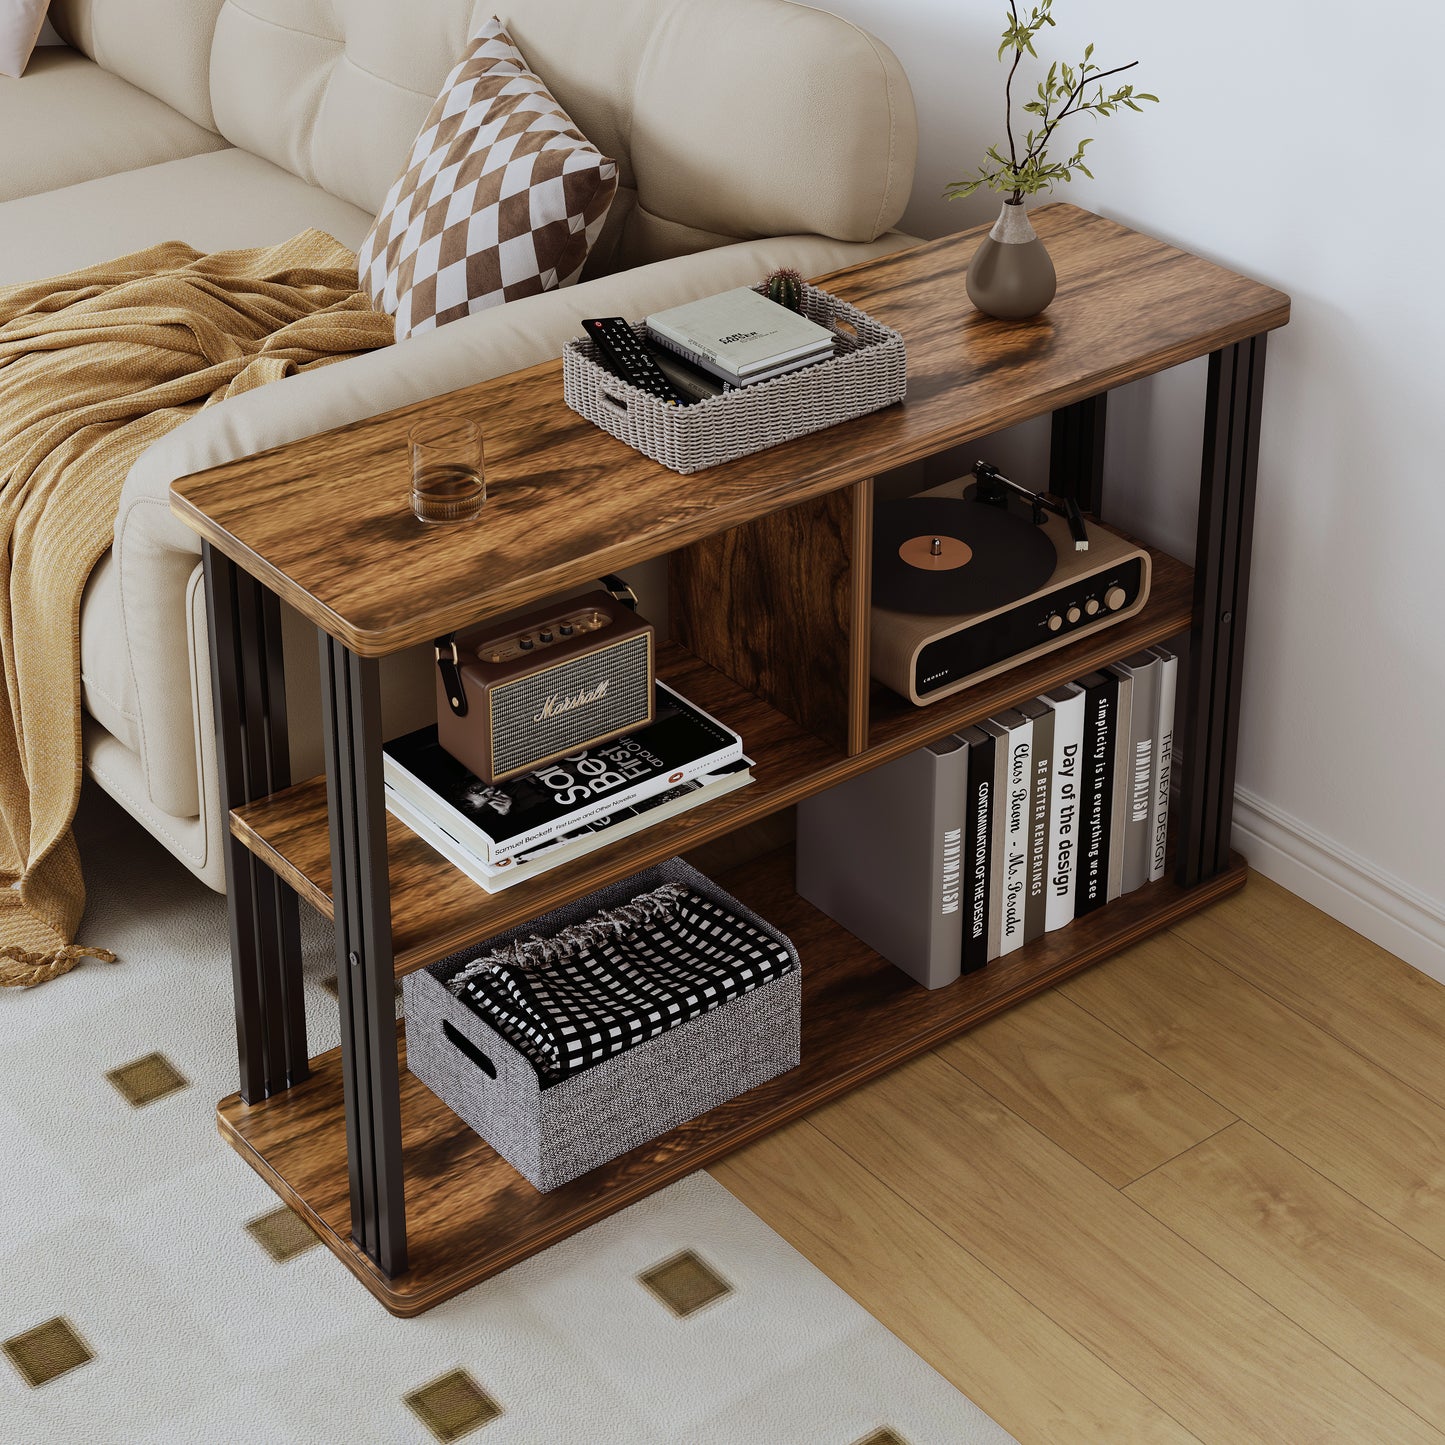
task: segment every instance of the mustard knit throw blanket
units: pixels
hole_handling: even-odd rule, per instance
[[[53,279],[0,290],[0,646],[4,690],[0,702],[0,983],[32,984],[72,967],[77,953],[106,954],[72,947],[86,896],[71,826],[82,783],[78,607],[91,570],[111,545],[123,480],[141,450],[206,406],[294,373],[391,343],[394,323],[357,292],[356,256],[327,235],[310,231],[273,248],[205,255],[175,241]]]

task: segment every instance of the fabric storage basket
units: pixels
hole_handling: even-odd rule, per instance
[[[799,1062],[801,978],[797,952],[788,939],[680,859],[674,859],[403,979],[408,1068],[539,1190],[551,1190],[795,1066]],[[667,883],[679,884],[781,945],[792,963],[784,973],[718,1006],[553,1082],[490,1020],[457,997],[450,986],[478,957],[516,946],[519,952],[619,908]]]
[[[587,337],[568,340],[563,355],[564,400],[571,408],[618,439],[683,475],[744,456],[903,400],[906,387],[904,339],[857,308],[814,286],[804,285],[802,308],[804,316],[834,333],[836,355],[799,371],[685,406],[670,405],[619,378],[597,361],[595,345]],[[643,322],[632,325],[639,337],[646,333]]]

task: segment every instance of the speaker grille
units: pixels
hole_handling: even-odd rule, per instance
[[[643,633],[495,688],[491,695],[491,744],[495,773],[502,774],[647,720],[652,692],[649,634]],[[550,697],[562,699],[596,687],[607,680],[605,697],[539,721],[535,719]]]

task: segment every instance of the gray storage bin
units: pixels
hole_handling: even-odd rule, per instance
[[[539,1190],[549,1190],[605,1163],[797,1065],[800,1057],[801,976],[796,949],[787,938],[678,858],[664,863],[403,979],[408,1068]],[[781,941],[796,963],[789,972],[704,1014],[557,1082],[544,1084],[532,1062],[487,1021],[452,993],[446,984],[478,955],[534,935],[546,937],[669,881],[684,884]]]

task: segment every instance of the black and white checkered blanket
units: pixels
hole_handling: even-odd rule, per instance
[[[449,982],[453,991],[526,1055],[548,1081],[568,1076],[724,1004],[789,972],[796,965],[784,943],[701,895],[676,883],[669,883],[550,937],[526,939],[470,963]]]

